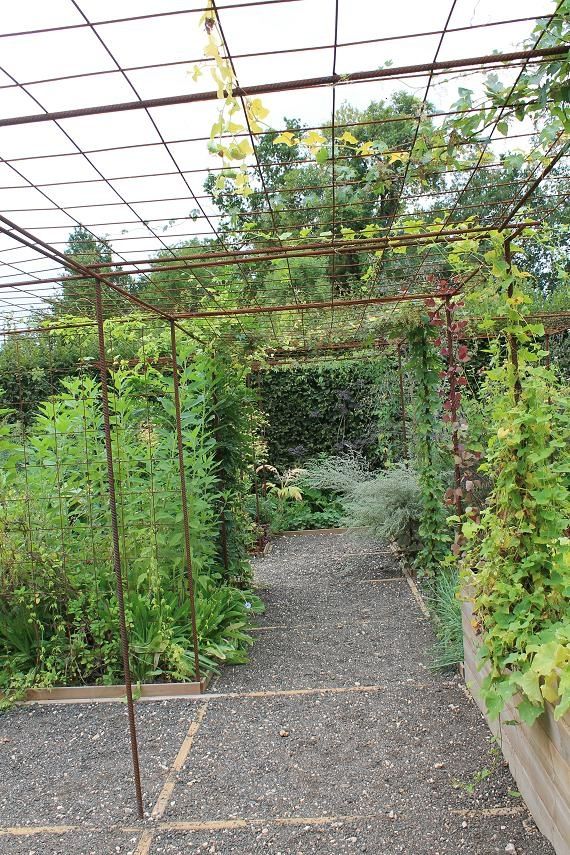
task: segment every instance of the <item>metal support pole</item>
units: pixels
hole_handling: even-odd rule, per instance
[[[457,379],[456,374],[457,366],[455,357],[451,305],[449,296],[445,301],[446,331],[448,357],[447,355],[449,382],[449,389],[451,405],[452,429],[452,444],[454,459],[454,484],[455,490],[454,499],[457,516],[461,516],[463,512],[461,493],[461,476],[459,440],[457,417],[456,395],[457,391]]]
[[[406,412],[404,391],[403,374],[401,351],[401,344],[398,344],[397,352],[398,358],[399,384],[401,415],[402,443],[403,458],[408,458],[407,426],[406,419]]]
[[[225,486],[222,471],[223,462],[222,443],[221,441],[222,435],[221,429],[222,425],[217,411],[217,397],[214,391],[212,398],[214,407],[215,432],[214,434],[216,446],[215,454],[218,467],[218,477],[222,490]],[[229,565],[227,529],[227,522],[225,512],[225,498],[222,496],[220,504],[220,542],[222,553],[222,558],[226,577],[229,573]]]
[[[509,333],[508,338],[509,353],[514,375],[514,394],[515,404],[519,402],[522,391],[519,369],[518,358],[518,344],[515,337]],[[512,268],[511,249],[511,243],[510,238],[506,238],[504,244],[505,259],[506,261],[509,274]],[[508,297],[512,298],[514,291],[514,287],[511,280],[507,290]]]
[[[141,820],[144,816],[138,747],[129,657],[129,645],[126,626],[123,585],[119,539],[111,433],[106,361],[101,285],[97,280],[95,284],[95,303],[98,334],[99,365],[106,454],[108,488],[112,535],[113,563],[116,580],[116,586],[121,646],[125,684],[130,740],[138,815]]]
[[[251,383],[251,373],[246,377],[246,384],[251,393],[250,409],[249,414],[249,419],[251,438],[251,454],[253,474],[252,475],[256,509],[255,514],[256,525],[259,533],[261,526],[261,517],[259,495],[255,441],[255,428],[253,414],[253,396],[254,394]],[[263,538],[258,533],[258,548],[261,544]]]
[[[179,386],[179,379],[176,346],[176,335],[175,322],[170,320],[171,353],[173,377],[173,385],[175,412],[179,473],[185,553],[191,621],[195,674],[196,680],[201,681],[199,658],[198,638],[196,620],[195,595],[189,527],[189,521],[183,443]]]

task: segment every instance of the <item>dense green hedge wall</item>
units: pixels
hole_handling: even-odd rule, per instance
[[[268,447],[267,456],[270,463],[280,468],[298,464],[320,453],[336,454],[352,450],[363,454],[372,466],[380,466],[388,460],[398,460],[402,453],[400,408],[397,367],[394,358],[380,357],[372,361],[351,361],[260,371],[256,379],[261,406],[267,417],[266,439]]]

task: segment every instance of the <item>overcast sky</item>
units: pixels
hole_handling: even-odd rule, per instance
[[[117,253],[130,258],[143,257],[190,234],[209,231],[204,217],[192,222],[187,216],[197,207],[187,186],[200,198],[208,166],[217,164],[202,141],[187,141],[208,135],[216,113],[215,102],[152,109],[151,115],[138,111],[0,129],[0,211],[44,240],[63,248],[67,235],[78,221],[112,243]],[[173,95],[213,87],[207,73],[195,84],[187,71],[202,54],[205,37],[198,25],[200,3],[192,0],[95,0],[20,0],[3,4],[0,34],[14,34],[35,29],[72,26],[64,31],[2,36],[0,45],[0,115],[4,117]],[[235,59],[241,86],[333,73],[334,0],[308,0],[239,8],[239,0],[220,0],[220,18],[233,55],[321,46],[312,52],[285,52],[278,56]],[[556,5],[548,0],[457,0],[448,27],[471,27],[466,31],[447,34],[437,53],[439,35],[430,35],[337,49],[336,71],[340,74],[377,67],[391,60],[396,66],[444,59],[510,50],[531,33],[532,22],[473,29],[477,24],[551,13]],[[338,43],[387,38],[442,29],[450,12],[451,0],[408,0],[400,3],[381,0],[339,0]],[[280,127],[285,116],[316,124],[331,119],[332,89],[264,95],[271,126]],[[0,270],[0,282],[5,283],[52,269],[54,265],[0,236],[0,260],[16,266]],[[389,97],[396,87],[391,81],[337,87],[337,104],[347,101],[363,109],[370,101]],[[446,109],[455,99],[459,81],[452,77],[433,86],[428,97],[437,108]],[[84,15],[92,22],[180,10],[185,14],[86,27]],[[23,315],[29,302],[4,289],[1,300],[15,299],[15,315]],[[423,98],[426,78],[406,82],[406,88]],[[122,69],[161,63],[181,63],[164,68],[117,71],[117,62]],[[85,74],[91,76],[43,83],[50,78]],[[216,214],[209,200],[199,199],[207,215]],[[474,76],[470,85],[478,91],[481,80]],[[125,146],[121,151],[105,150],[115,146]]]

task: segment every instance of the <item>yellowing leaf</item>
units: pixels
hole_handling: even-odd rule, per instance
[[[246,102],[246,105],[249,113],[257,119],[262,120],[269,115],[269,109],[267,109],[259,98],[255,98],[251,100]]]
[[[548,703],[555,704],[558,700],[559,696],[558,687],[558,675],[554,673],[549,675],[541,686],[541,691],[543,696]]]
[[[348,131],[346,131],[338,138],[340,142],[345,142],[352,145],[356,145],[358,142],[357,138],[353,134]]]
[[[326,139],[319,131],[310,131],[301,138],[301,142],[314,154],[320,149],[326,141]]]
[[[276,136],[273,141],[274,144],[284,144],[290,147],[296,145],[299,141],[291,131],[285,131]]]
[[[409,158],[409,153],[399,151],[401,152],[392,152],[389,156],[389,163],[392,164],[398,161],[405,163]]]
[[[202,74],[202,70],[199,65],[194,65],[193,69],[192,70],[192,77],[193,81],[197,81],[201,76]]]
[[[204,49],[204,55],[211,58],[220,59],[219,48],[214,38],[210,35],[208,42]]]
[[[361,144],[358,149],[358,153],[364,156],[369,156],[375,153],[373,144],[370,140]]]
[[[244,126],[233,122],[228,122],[226,129],[228,133],[232,134],[236,134],[241,132],[245,130]]]
[[[253,153],[253,149],[249,140],[245,139],[238,143],[233,143],[229,148],[229,158],[235,160],[241,160]]]

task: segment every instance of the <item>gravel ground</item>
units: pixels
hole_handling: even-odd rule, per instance
[[[126,706],[118,703],[106,704],[89,704],[20,706],[0,715],[0,744],[2,773],[0,779],[0,826],[82,824],[105,828],[117,823],[134,823],[136,818]],[[152,804],[158,795],[166,773],[188,729],[195,706],[160,701],[139,703],[136,708],[145,803]],[[6,840],[0,842],[0,853],[18,851],[6,847]]]
[[[354,540],[345,534],[295,536],[276,540],[268,555],[256,561],[256,578],[266,605],[249,665],[227,668],[211,689],[207,711],[160,823],[156,824],[148,855],[220,854],[329,855],[340,853],[379,855],[491,855],[510,852],[519,855],[552,855],[553,851],[535,827],[515,791],[515,785],[475,705],[466,696],[457,677],[430,671],[431,630],[403,580],[370,583],[371,579],[392,578],[400,573],[393,556],[373,544]],[[0,826],[20,824],[76,824],[82,830],[62,836],[0,837],[0,855],[82,855],[135,852],[137,836],[119,825],[135,825],[124,707],[116,705],[21,707],[0,718],[0,749],[7,758],[0,783]],[[196,710],[196,701],[180,700],[137,705],[146,805],[152,806]],[[229,821],[246,818],[247,827],[189,830],[164,829],[164,823]],[[266,696],[241,696],[253,692],[352,687],[358,691]],[[309,821],[314,817],[329,818],[317,825]]]

